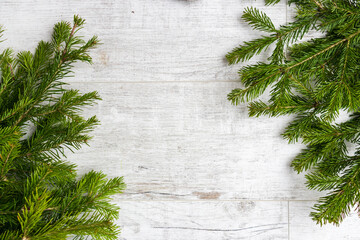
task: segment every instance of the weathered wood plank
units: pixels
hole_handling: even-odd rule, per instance
[[[267,200],[278,199],[314,199],[315,194],[304,187],[304,178],[293,172],[289,165],[291,160],[299,151],[301,145],[289,145],[280,135],[290,118],[248,118],[245,105],[234,107],[227,101],[226,94],[233,88],[240,86],[236,83],[163,83],[147,83],[116,84],[72,84],[71,86],[85,91],[98,90],[104,100],[89,112],[98,115],[102,123],[97,129],[90,147],[75,155],[71,154],[70,159],[78,163],[82,173],[92,169],[101,169],[111,176],[124,175],[128,186],[126,193],[123,197],[127,199],[259,199]]]
[[[223,56],[241,42],[258,37],[261,33],[253,32],[240,18],[242,10],[247,6],[253,5],[266,11],[278,26],[293,15],[286,11],[285,1],[274,7],[264,7],[262,0],[213,0],[209,1],[179,0],[104,0],[64,1],[46,0],[29,1],[23,0],[4,0],[0,8],[1,24],[6,27],[5,37],[7,41],[1,44],[2,48],[9,46],[19,50],[28,50],[35,47],[37,41],[49,38],[53,24],[61,19],[71,20],[73,14],[78,14],[87,19],[88,24],[82,34],[86,36],[99,35],[104,44],[92,53],[95,64],[90,67],[80,64],[76,68],[76,79],[68,79],[74,82],[85,82],[70,85],[84,91],[99,90],[104,100],[96,107],[89,110],[87,114],[96,113],[103,123],[96,131],[90,148],[84,148],[79,154],[70,154],[68,159],[79,163],[80,174],[92,169],[101,170],[111,176],[124,175],[128,186],[126,193],[114,199],[122,209],[118,223],[123,226],[122,240],[150,239],[163,240],[190,239],[288,239],[288,213],[290,218],[290,239],[357,239],[356,231],[359,221],[354,215],[347,219],[339,229],[328,225],[320,229],[307,217],[313,202],[291,201],[288,209],[287,201],[223,201],[243,199],[272,200],[295,200],[315,199],[320,195],[306,189],[303,184],[304,180],[290,169],[289,163],[302,146],[288,144],[279,136],[290,118],[270,119],[266,118],[248,119],[245,106],[232,107],[226,99],[226,94],[239,84],[230,82],[238,79],[237,72],[239,66],[228,67]],[[266,54],[256,59],[267,59]]]
[[[188,239],[224,240],[235,239],[258,240],[288,240],[287,202],[233,202],[211,201],[194,201],[189,202],[177,201],[142,201],[138,202],[130,201],[120,201],[119,205],[122,209],[120,212],[120,217],[118,224],[122,226],[121,240],[181,240]]]
[[[2,17],[1,23],[7,28],[6,35],[7,41],[0,46],[12,46],[17,50],[26,50],[33,49],[39,40],[50,38],[51,29],[54,23],[62,19],[72,21],[72,14],[79,14],[87,19],[88,24],[83,33],[86,37],[96,33],[102,39],[103,45],[93,52],[94,63],[91,67],[80,64],[76,69],[77,73],[76,81],[93,82],[133,82],[156,81],[217,81],[238,80],[237,72],[240,66],[227,66],[224,55],[242,42],[260,36],[260,32],[250,31],[250,27],[240,19],[243,9],[247,6],[253,5],[267,11],[277,25],[286,21],[286,7],[285,2],[271,7],[264,7],[264,1],[229,0],[195,1],[173,0],[96,0],[74,1],[66,0],[60,1],[48,0],[28,1],[24,0],[12,1],[2,1],[0,12]],[[267,59],[266,54],[257,59]]]
[[[289,209],[289,220],[290,224],[289,226],[290,240],[318,239],[327,240],[339,239],[344,240],[354,240],[359,238],[359,228],[360,220],[357,214],[354,212],[344,220],[342,224],[338,227],[333,225],[328,224],[321,227],[311,220],[309,215],[312,210],[311,208],[315,202],[303,201],[296,201],[294,202],[290,202]]]

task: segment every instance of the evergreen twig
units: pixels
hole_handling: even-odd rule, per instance
[[[125,186],[121,177],[108,180],[103,173],[92,171],[79,179],[76,174],[75,165],[62,160],[65,155],[65,149],[78,150],[92,138],[88,134],[99,123],[95,116],[85,120],[81,115],[82,108],[94,104],[100,98],[97,92],[81,94],[78,90],[66,89],[62,79],[72,73],[72,64],[78,61],[91,63],[92,59],[87,52],[99,43],[96,36],[87,41],[77,36],[77,32],[86,22],[78,16],[74,16],[74,23],[60,22],[55,25],[51,42],[40,41],[33,55],[31,52],[21,52],[14,57],[11,50],[7,49],[0,55],[0,69],[1,73],[0,86],[0,240],[20,240],[70,239],[83,239],[90,237],[94,239],[116,240],[120,229],[114,223],[118,216],[118,207],[110,202],[110,196],[122,192]]]
[[[296,116],[286,129],[283,136],[291,142],[302,141],[307,147],[292,161],[292,167],[298,172],[308,171],[306,176],[308,188],[327,192],[326,196],[320,199],[314,207],[314,212],[310,214],[314,220],[320,224],[330,223],[339,224],[349,212],[360,204],[360,112],[360,85],[358,81],[360,74],[360,68],[358,64],[360,60],[359,48],[360,40],[360,2],[356,0],[289,0],[289,5],[296,5],[297,15],[292,22],[274,29],[269,17],[255,8],[246,8],[243,16],[254,29],[269,33],[261,38],[246,42],[226,55],[230,64],[248,60],[256,54],[260,54],[272,44],[277,43],[269,63],[259,63],[243,67],[239,72],[244,88],[234,90],[228,94],[228,99],[234,104],[249,101],[249,115],[258,117],[262,115],[275,116],[292,114]],[[299,42],[310,30],[317,31],[323,36],[306,41]],[[350,119],[342,123],[335,123],[340,111],[346,111],[350,113]],[[266,88],[271,88],[270,96],[267,102],[253,101],[265,92]],[[355,144],[357,150],[353,156],[348,153],[347,142]],[[279,0],[265,0],[266,5],[277,4]]]

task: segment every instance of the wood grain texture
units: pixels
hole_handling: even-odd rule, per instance
[[[248,118],[245,104],[235,108],[226,99],[227,92],[239,86],[237,72],[241,65],[228,66],[224,58],[225,54],[242,42],[258,37],[262,33],[253,31],[239,17],[246,6],[253,6],[265,11],[274,21],[277,26],[291,20],[293,13],[287,7],[285,1],[275,6],[265,7],[262,0],[94,0],[73,1],[37,0],[3,0],[0,5],[1,23],[7,30],[1,48],[10,46],[17,51],[33,49],[39,40],[48,40],[54,23],[61,19],[71,21],[74,14],[78,14],[86,19],[88,24],[82,32],[87,38],[97,33],[104,43],[92,53],[94,65],[77,64],[75,70],[76,78],[68,80],[73,88],[79,88],[82,92],[98,90],[103,99],[97,106],[86,110],[86,116],[96,114],[103,124],[96,129],[90,146],[75,154],[69,154],[69,159],[78,164],[80,173],[84,173],[92,169],[101,170],[111,177],[124,175],[128,188],[123,195],[116,196],[114,200],[122,209],[118,223],[123,227],[122,240],[197,240],[242,239],[260,240],[335,239],[357,239],[358,219],[354,215],[347,219],[341,229],[328,226],[319,229],[308,217],[310,203],[302,200],[316,200],[321,194],[305,189],[303,175],[296,175],[289,166],[292,158],[300,151],[301,145],[289,145],[279,136],[291,118]],[[251,61],[266,60],[269,51]]]
[[[11,46],[18,50],[26,50],[33,49],[39,40],[49,38],[53,24],[61,19],[71,21],[73,14],[79,14],[89,22],[83,32],[84,36],[99,35],[103,45],[93,52],[94,63],[91,67],[79,64],[76,69],[78,74],[76,81],[91,82],[134,82],[167,81],[232,81],[238,79],[237,72],[240,66],[228,66],[224,58],[225,54],[242,42],[260,36],[260,32],[250,31],[250,27],[240,19],[243,9],[251,4],[266,10],[277,25],[286,21],[286,7],[284,2],[271,8],[265,8],[262,1],[228,0],[194,1],[172,0],[95,0],[75,1],[67,0],[58,1],[48,0],[24,1],[2,1],[2,6],[0,10],[3,25],[7,28],[6,35],[7,41],[1,46]],[[267,59],[266,54],[257,59]]]
[[[156,240],[161,239],[182,240],[186,239],[223,240],[233,239],[260,240],[283,240],[288,239],[287,207],[287,202],[233,202],[211,201],[190,202],[176,201],[149,201],[144,202],[122,201],[118,204],[122,207],[121,216],[118,222],[122,227],[121,240]]]
[[[316,202],[302,201],[296,202],[290,202],[289,209],[289,235],[291,240],[317,239],[328,240],[340,239],[343,240],[352,240],[359,239],[359,228],[360,220],[357,214],[353,212],[346,218],[340,226],[336,226],[328,224],[321,227],[317,225],[310,219],[309,215],[312,210],[311,208]]]
[[[305,188],[303,176],[298,176],[289,166],[292,158],[300,151],[301,145],[289,145],[280,135],[290,118],[248,118],[245,105],[233,106],[226,100],[226,94],[233,88],[237,87],[238,83],[165,83],[99,84],[73,84],[71,86],[85,91],[98,90],[104,100],[90,112],[99,116],[102,124],[96,131],[90,147],[75,155],[71,155],[71,159],[77,162],[84,173],[91,169],[101,169],[111,176],[124,175],[128,186],[124,199],[207,199],[236,200],[240,199],[263,200],[314,199],[314,193]]]

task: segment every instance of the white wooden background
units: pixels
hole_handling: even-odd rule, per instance
[[[305,189],[303,175],[296,175],[289,166],[292,158],[300,151],[301,145],[289,145],[280,135],[290,118],[248,118],[245,105],[234,107],[226,99],[227,92],[239,85],[237,71],[240,66],[227,66],[224,55],[241,42],[260,36],[239,19],[245,6],[255,6],[267,12],[278,26],[289,20],[291,13],[284,1],[273,7],[265,7],[262,0],[64,0],[2,0],[0,9],[1,23],[7,29],[2,47],[11,46],[17,51],[33,49],[39,40],[49,38],[53,24],[60,20],[71,20],[74,13],[86,18],[88,24],[83,31],[84,36],[98,35],[104,44],[92,52],[95,61],[92,66],[81,64],[76,65],[76,77],[69,80],[72,87],[87,91],[98,90],[104,100],[95,107],[87,110],[87,115],[96,114],[103,124],[96,130],[91,146],[74,155],[69,155],[69,159],[79,164],[79,172],[84,173],[91,169],[102,170],[110,176],[124,176],[128,187],[123,195],[116,196],[114,200],[122,209],[118,224],[122,226],[121,240],[193,240],[248,239],[255,240],[358,239],[359,220],[355,214],[347,218],[341,227],[327,226],[320,228],[308,217],[312,204],[321,194]]]

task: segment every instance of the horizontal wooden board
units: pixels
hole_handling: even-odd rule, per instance
[[[309,216],[310,212],[312,211],[311,207],[315,204],[315,202],[303,201],[297,202],[290,202],[289,209],[289,235],[291,240],[317,239],[328,240],[338,239],[345,240],[354,240],[359,238],[359,229],[360,219],[357,214],[353,211],[343,222],[340,226],[336,226],[329,224],[322,226],[316,224]]]
[[[7,30],[5,34],[6,42],[2,43],[3,47],[9,46],[17,50],[32,50],[41,39],[50,40],[51,27],[61,19],[71,21],[74,14],[78,14],[87,19],[88,23],[81,34],[88,37],[94,34],[99,36],[103,44],[93,51],[94,63],[91,67],[81,64],[77,65],[75,81],[92,82],[137,82],[160,81],[230,81],[238,79],[237,72],[240,66],[228,66],[224,56],[240,43],[260,36],[261,32],[251,31],[249,26],[240,19],[243,9],[251,5],[258,7],[267,12],[273,19],[276,25],[286,23],[286,7],[285,2],[271,7],[264,7],[263,1],[229,0],[194,1],[178,0],[98,0],[75,1],[65,0],[61,1],[47,0],[27,1],[20,1],[2,1],[0,12],[2,17],[1,23]],[[256,59],[265,60],[268,56],[266,54]]]
[[[208,202],[204,201],[198,202],[170,201],[143,201],[137,202],[121,201],[118,203],[121,208],[118,224],[122,226],[121,240],[182,240],[186,239],[226,240],[232,239],[261,240],[288,240],[287,202],[224,202],[220,201],[216,202],[212,201]]]
[[[290,167],[291,160],[301,149],[301,145],[289,145],[280,135],[290,118],[248,118],[245,104],[233,107],[225,97],[228,92],[239,85],[235,83],[165,83],[104,84],[72,84],[71,86],[85,91],[98,90],[103,99],[98,105],[88,111],[88,114],[97,114],[103,124],[98,127],[90,147],[75,155],[71,154],[70,159],[78,163],[82,173],[92,169],[101,169],[111,176],[124,175],[128,186],[123,198],[128,199],[250,199],[263,200],[314,199],[317,195],[305,188],[303,176],[297,175]]]

